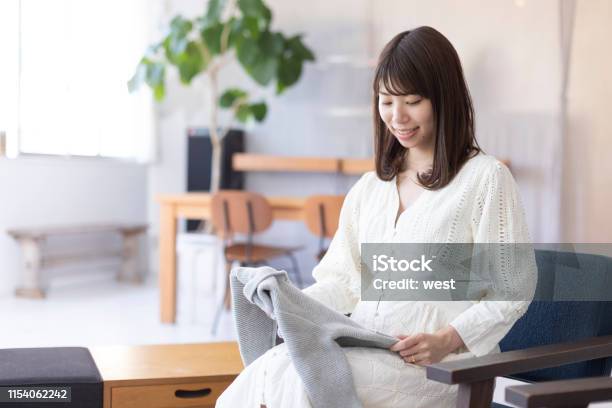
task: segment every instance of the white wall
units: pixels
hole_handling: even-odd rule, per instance
[[[0,158],[0,296],[11,295],[19,281],[21,257],[18,245],[5,231],[10,228],[61,224],[102,223],[115,221],[146,222],[146,200],[147,172],[145,166],[110,159],[102,160],[83,158],[68,159],[57,157],[29,156],[16,159]]]
[[[612,147],[612,124],[610,120],[612,93],[612,54],[610,44],[612,36],[612,2],[605,0],[578,0],[576,8],[575,32],[572,47],[572,61],[569,78],[567,127],[568,131],[565,149],[563,216],[565,221],[564,242],[612,242],[612,216],[610,212],[610,203],[612,199],[612,162],[609,158]]]

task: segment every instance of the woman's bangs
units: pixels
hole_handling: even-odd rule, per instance
[[[401,64],[392,56],[379,66],[379,69],[376,76],[375,87],[376,87],[375,92],[378,94],[383,87],[389,94],[397,96],[415,94],[420,94],[413,78],[413,73],[409,68],[406,63]]]

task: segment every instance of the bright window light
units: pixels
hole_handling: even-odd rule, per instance
[[[2,89],[8,86],[11,91],[0,97],[0,130],[6,128],[10,152],[17,153],[114,157],[144,161],[152,158],[152,103],[150,95],[145,92],[129,95],[126,84],[148,43],[150,13],[145,0],[1,0],[0,5],[0,24],[3,38],[2,55],[14,55],[0,65]]]
[[[18,60],[19,56],[18,47],[19,30],[18,19],[19,4],[18,0],[4,0],[0,2],[0,54],[2,57],[0,61],[0,132],[5,132],[7,140],[6,153],[9,157],[17,154],[16,136],[18,132]]]

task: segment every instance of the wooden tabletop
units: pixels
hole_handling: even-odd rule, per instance
[[[172,194],[164,194],[156,196],[156,200],[164,207],[171,209],[170,215],[177,218],[194,219],[210,219],[211,215],[211,204],[212,196],[208,193],[195,193]],[[307,197],[284,196],[265,196],[272,208],[274,219],[297,220],[295,221],[303,220],[303,210]]]
[[[209,205],[211,201],[212,197],[210,193],[202,192],[188,192],[190,193],[167,194],[160,194],[156,196],[156,201],[163,204],[166,203],[171,204],[194,205]],[[302,207],[307,197],[283,196],[265,196],[273,205],[283,205],[289,207]]]
[[[162,381],[168,384],[189,381],[201,381],[203,377],[211,381],[231,381],[242,371],[243,367],[238,348],[237,343],[232,342],[182,344],[131,346],[108,346],[90,347],[91,352],[105,384],[120,383],[122,385],[156,383]]]

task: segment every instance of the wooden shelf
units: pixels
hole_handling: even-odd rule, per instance
[[[297,172],[339,172],[339,164],[338,159],[334,158],[308,157],[297,157],[268,155],[239,153],[232,156],[232,165],[235,170],[242,171],[259,171],[282,172],[290,171]]]
[[[375,169],[374,158],[334,158],[312,157],[299,157],[266,155],[246,153],[238,153],[233,155],[232,164],[234,170],[241,171],[284,172],[339,173],[349,175],[359,175]],[[510,161],[506,159],[499,160],[510,168]]]
[[[352,175],[358,175],[374,169],[374,164],[372,159],[354,159],[311,157],[298,157],[267,155],[243,153],[233,154],[232,163],[234,170],[241,171],[284,172],[309,172],[332,173],[340,173]]]
[[[352,175],[360,175],[367,172],[375,169],[374,159],[365,158],[363,159],[340,159],[340,170],[343,174]]]

